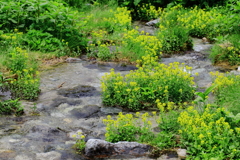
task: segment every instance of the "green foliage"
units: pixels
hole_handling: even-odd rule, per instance
[[[39,85],[40,87],[39,77],[38,72],[33,70],[31,67],[29,70],[25,69],[22,70],[24,71],[18,71],[17,74],[18,78],[16,81],[15,79],[11,81],[8,85],[8,88],[11,92],[12,97],[17,98],[28,100],[35,100],[37,99],[40,92]]]
[[[185,111],[181,113],[178,119],[181,128],[179,131],[181,138],[181,142],[184,147],[187,147],[187,149],[190,154],[189,159],[209,159],[213,158],[220,159],[240,159],[240,144],[239,140],[240,136],[240,128],[237,128],[236,125],[233,125],[232,121],[228,115],[224,108],[221,107],[216,109],[209,105],[205,107],[204,112],[200,113],[192,107],[189,108]]]
[[[83,26],[76,22],[76,17],[81,18],[80,13],[69,8],[64,6],[64,4],[59,2],[54,1],[42,0],[21,0],[17,1],[9,1],[11,2],[4,1],[0,2],[0,7],[2,8],[0,12],[0,21],[1,25],[0,28],[4,30],[11,30],[16,28],[22,31],[31,30],[40,30],[43,32],[47,32],[60,40],[64,39],[69,45],[70,49],[76,52],[81,52],[86,46],[86,40],[81,33],[77,30]],[[56,41],[53,42],[56,43]]]
[[[167,31],[167,32],[171,32],[172,28],[180,29],[178,34],[183,34],[185,31],[186,33],[185,34],[196,37],[206,37],[212,41],[213,41],[216,36],[225,34],[234,33],[236,32],[236,27],[237,29],[239,24],[238,20],[239,18],[238,16],[234,16],[225,9],[226,10],[219,8],[211,8],[210,10],[202,9],[195,7],[190,9],[186,9],[181,6],[182,5],[178,5],[173,7],[169,8],[163,10],[163,12],[160,17],[161,22],[159,26],[160,31],[168,30]],[[187,36],[182,36],[180,35],[180,37],[185,37]],[[184,31],[182,33],[180,31]],[[177,29],[175,32],[178,31]]]
[[[179,125],[177,121],[178,118],[180,114],[180,112],[175,110],[169,110],[169,112],[164,112],[160,114],[159,115],[160,119],[159,117],[159,127],[161,131],[165,131],[167,133],[177,133],[178,129],[179,129]]]
[[[238,34],[233,34],[235,35],[225,36],[220,36],[216,38],[217,42],[213,47],[211,51],[210,57],[215,64],[218,63],[223,63],[221,62],[229,63],[229,65],[239,65],[240,63],[240,40],[239,42],[240,35]]]
[[[203,92],[197,92],[195,93],[198,97],[193,101],[197,103],[200,102],[204,102],[205,103],[207,99],[209,94],[217,87],[217,85],[213,85],[208,88]]]
[[[177,103],[181,103],[192,100],[194,96],[193,77],[190,77],[189,73],[183,71],[184,66],[181,66],[177,63],[170,64],[169,66],[163,64],[159,64],[156,60],[157,57],[152,57],[148,56],[143,58],[143,62],[139,61],[143,65],[138,70],[132,71],[124,76],[121,76],[120,73],[116,73],[112,70],[110,74],[106,74],[102,79],[102,96],[103,104],[107,106],[117,106],[125,108],[132,110],[138,110],[155,106],[155,102],[158,98],[162,103],[172,102]],[[191,69],[191,67],[186,67],[187,71]]]
[[[17,71],[21,71],[26,68],[27,68],[28,56],[27,52],[25,51],[27,50],[22,50],[21,48],[17,47],[18,48],[14,48],[8,55],[9,56],[7,60],[4,62],[7,67],[13,74],[17,73]]]
[[[163,149],[167,149],[174,146],[176,142],[173,140],[173,134],[163,131],[155,135],[152,131],[152,121],[157,121],[153,119],[156,118],[156,112],[153,112],[153,116],[151,116],[147,113],[141,114],[137,111],[135,115],[131,114],[125,114],[125,115],[120,112],[118,115],[116,120],[112,119],[112,117],[108,115],[107,117],[108,118],[103,120],[104,124],[106,124],[106,131],[107,131],[105,135],[107,141],[111,142],[126,141],[136,141],[142,143],[146,143],[152,145],[158,149],[160,150]]]
[[[22,37],[23,33],[22,32],[18,32],[18,31],[16,28],[14,31],[9,33],[5,33],[2,31],[0,31],[0,48],[4,51],[1,53],[4,53],[8,51],[8,50],[13,48],[18,47],[21,45],[22,41]]]
[[[8,114],[12,114],[14,113],[15,115],[19,115],[23,114],[23,108],[19,102],[18,99],[12,100],[11,98],[10,100],[2,101],[0,99],[0,115],[5,114],[5,115]]]
[[[44,52],[51,52],[59,50],[63,50],[63,45],[59,39],[55,38],[51,34],[46,32],[44,34],[42,31],[34,30],[30,30],[24,35],[23,42],[32,50],[38,50]]]
[[[165,53],[172,53],[182,51],[191,50],[193,46],[191,38],[189,36],[188,30],[183,27],[179,26],[175,25],[177,26],[169,27],[171,28],[162,29],[157,33],[157,37],[162,40],[162,52]]]
[[[216,103],[221,106],[225,107],[231,112],[235,115],[239,113],[240,113],[240,100],[239,98],[240,94],[239,89],[240,91],[240,76],[230,75],[225,75],[222,73],[218,73],[218,72],[216,73],[212,73],[212,74],[214,78],[213,84],[217,84],[218,86],[214,91],[214,93],[216,97]]]
[[[77,151],[77,152],[81,154],[84,153],[85,145],[86,147],[85,137],[81,132],[77,132],[79,133],[73,135],[72,137],[76,139],[76,145],[75,143],[74,147]]]

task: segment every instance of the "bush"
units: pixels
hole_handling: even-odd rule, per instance
[[[187,149],[190,154],[188,157],[190,159],[240,159],[240,146],[239,142],[240,134],[240,129],[235,126],[231,124],[231,117],[229,120],[228,114],[225,109],[221,107],[215,110],[212,105],[208,105],[202,113],[200,113],[192,107],[189,108],[185,111],[181,113],[178,119],[179,125],[180,123],[180,128],[179,133],[181,137],[181,143],[183,147],[187,147]]]
[[[213,63],[216,64],[226,63],[230,65],[240,65],[240,40],[239,42],[240,35],[238,34],[234,34],[236,35],[226,36],[228,37],[220,36],[216,38],[217,42],[213,47],[210,54],[210,57]]]
[[[31,67],[29,70],[25,69],[21,70],[23,71],[18,71],[17,74],[18,79],[17,80],[15,79],[10,82],[7,87],[11,92],[11,96],[15,98],[18,98],[26,100],[35,100],[37,99],[40,92],[39,86],[40,86],[39,76],[37,71],[34,71]]]
[[[63,46],[62,42],[58,39],[53,37],[54,36],[47,32],[43,33],[42,31],[34,30],[30,30],[24,35],[23,42],[24,43],[32,50],[39,50],[43,52],[51,52],[59,50],[63,50]]]
[[[137,29],[138,28],[127,31],[126,29],[126,33],[124,35],[122,45],[119,49],[118,51],[122,54],[118,56],[121,58],[125,58],[135,61],[142,58],[142,56],[153,55],[155,55],[160,56],[161,54],[160,49],[161,51],[162,45],[161,40],[157,39],[157,37],[149,35],[147,32],[146,34],[143,30],[140,34]]]
[[[165,53],[177,53],[181,51],[191,50],[193,46],[192,41],[192,40],[189,36],[188,30],[183,27],[175,26],[174,27],[168,28],[161,28],[161,29],[157,34],[158,39],[162,40],[162,52]]]
[[[104,124],[106,124],[106,131],[107,131],[105,135],[107,141],[111,142],[128,141],[136,141],[142,143],[146,143],[152,145],[154,145],[159,150],[166,149],[170,148],[174,146],[176,142],[172,140],[173,136],[174,135],[170,132],[165,132],[163,131],[155,135],[152,131],[152,120],[154,115],[155,117],[156,116],[156,112],[152,112],[153,116],[148,113],[141,114],[137,111],[136,114],[125,114],[125,115],[120,112],[118,115],[116,120],[115,120],[110,116],[108,114],[107,119],[103,120]]]
[[[82,34],[80,34],[77,27],[83,27],[81,23],[76,23],[76,18],[81,18],[81,14],[67,7],[65,7],[63,3],[58,2],[54,1],[42,0],[30,0],[9,1],[9,2],[5,0],[0,2],[0,8],[2,8],[0,12],[0,22],[1,24],[0,29],[7,30],[19,29],[19,30],[24,32],[28,30],[40,30],[43,32],[47,32],[60,40],[64,39],[68,43],[71,50],[79,52],[83,50],[86,45],[86,38],[84,38]]]
[[[185,67],[178,64],[180,63],[173,63],[168,66],[163,64],[159,64],[156,60],[156,57],[145,56],[147,57],[143,57],[143,61],[139,61],[142,66],[138,70],[132,71],[128,74],[124,76],[121,76],[120,73],[116,73],[112,70],[110,74],[106,74],[102,79],[102,96],[103,104],[107,106],[116,106],[121,107],[132,110],[138,110],[151,107],[156,107],[155,103],[158,98],[162,103],[172,102],[177,103],[181,103],[192,100],[194,96],[194,86],[193,77],[190,77],[189,73],[183,71]],[[186,66],[186,70],[190,70],[191,67]]]
[[[0,115],[5,114],[13,114],[13,113],[17,115],[19,115],[23,114],[23,108],[19,102],[18,99],[14,99],[16,100],[11,100],[1,101],[0,99]]]
[[[240,76],[230,75],[224,75],[223,73],[215,72],[216,73],[211,73],[214,79],[213,84],[214,84],[218,85],[216,89],[215,88],[214,93],[216,97],[216,102],[217,104],[226,108],[235,115],[239,113],[240,113],[240,100],[239,98],[240,94],[239,89],[240,91]]]

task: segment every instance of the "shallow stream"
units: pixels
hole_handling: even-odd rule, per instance
[[[112,108],[104,108],[101,103],[100,90],[100,80],[104,73],[109,72],[110,68],[115,68],[118,72],[125,73],[136,67],[132,66],[125,66],[114,62],[104,64],[90,63],[86,61],[81,61],[77,63],[65,63],[53,69],[46,71],[41,74],[41,93],[38,100],[35,102],[22,101],[26,114],[20,117],[10,116],[4,116],[0,117],[0,159],[3,160],[84,160],[85,158],[75,153],[75,150],[71,147],[75,144],[75,139],[71,137],[78,132],[82,132],[86,137],[86,139],[93,138],[97,138],[104,139],[105,130],[105,126],[101,121],[109,114],[117,114],[122,109]],[[220,70],[220,68],[212,66],[208,56],[212,44],[202,44],[201,39],[194,39],[194,50],[184,55],[175,55],[169,58],[162,58],[162,63],[180,62],[193,67],[192,75],[198,72],[199,76],[195,78],[200,90],[202,90],[211,85],[211,78],[208,72]],[[158,159],[169,159],[176,160],[176,156],[170,157],[165,155]]]

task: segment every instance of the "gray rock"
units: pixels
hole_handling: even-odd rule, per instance
[[[187,150],[185,149],[178,149],[176,150],[178,155],[180,159],[186,159],[187,154]]]
[[[25,155],[19,155],[15,157],[15,160],[31,160],[33,159]]]
[[[94,117],[98,116],[96,114],[100,111],[100,107],[96,105],[86,105],[88,106],[84,106],[83,108],[75,108],[69,112],[71,113],[71,114],[78,119],[83,118],[88,118],[96,116]]]
[[[146,25],[151,26],[152,26],[160,22],[160,20],[158,19],[154,19],[156,20],[152,20],[146,23]]]
[[[52,152],[42,153],[36,153],[36,160],[60,160],[61,158],[61,154],[55,151],[50,151]]]
[[[114,107],[102,107],[101,109],[101,113],[102,112],[106,114],[119,114],[117,113],[122,112],[122,109]]]
[[[103,140],[95,139],[91,139],[87,141],[85,151],[85,156],[86,156],[93,159],[96,158],[104,158],[102,157],[111,158],[132,158],[145,156],[149,156],[150,154],[151,146],[134,142],[123,142],[113,143],[107,142]]]
[[[78,58],[70,58],[72,57],[68,58],[65,60],[65,62],[70,63],[77,63],[82,62],[82,60]]]

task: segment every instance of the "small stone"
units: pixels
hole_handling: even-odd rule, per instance
[[[10,139],[9,142],[14,143],[21,141],[18,139]]]
[[[67,118],[66,118],[62,121],[69,123],[73,122],[71,121],[73,120],[71,120]]]
[[[239,71],[240,73],[240,67],[239,65],[237,71]]]
[[[77,63],[83,61],[81,59],[77,58],[67,58],[65,61],[65,62],[70,63]]]
[[[150,21],[146,23],[147,24],[145,25],[152,26],[160,22],[160,20],[159,19],[155,19],[155,20]]]
[[[180,159],[186,159],[187,154],[187,150],[185,149],[177,149],[177,153]]]

